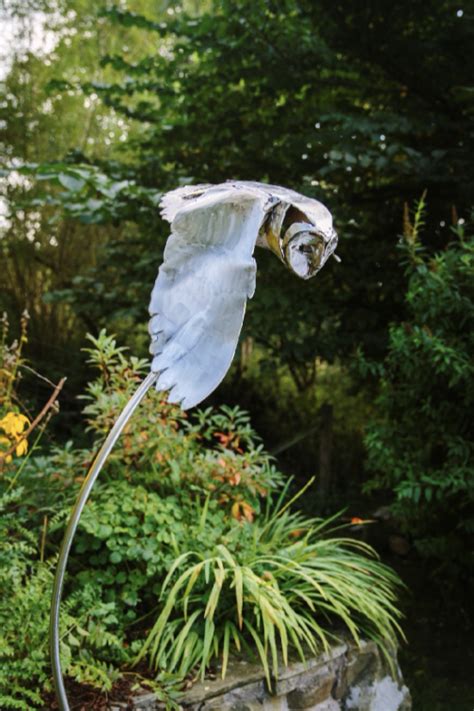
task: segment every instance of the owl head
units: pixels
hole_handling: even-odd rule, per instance
[[[329,234],[317,231],[315,227],[309,223],[295,223],[290,224],[283,237],[283,246],[286,265],[298,276],[306,280],[315,276],[335,250],[338,242],[337,235],[334,230]]]
[[[293,204],[279,201],[274,209],[270,211],[261,229],[260,243],[273,251],[289,269],[299,277],[306,280],[311,278],[317,274],[330,256],[334,254],[338,241],[337,234],[333,228],[331,214],[318,202],[318,215],[312,210],[310,216]]]

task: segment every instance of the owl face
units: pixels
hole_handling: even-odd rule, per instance
[[[311,217],[302,210],[306,208],[306,203],[290,203],[278,197],[276,203],[268,213],[266,219],[262,225],[257,243],[273,251],[286,266],[295,274],[302,279],[307,280],[315,276],[334,252],[338,242],[337,234],[332,226],[332,218],[329,212],[322,204],[315,201],[310,201],[313,208],[313,202],[317,207],[307,211]],[[335,254],[336,260],[341,261]]]
[[[287,266],[299,277],[306,280],[316,275],[337,247],[337,236],[333,229],[329,235],[316,231],[315,226],[308,223],[292,223],[287,230],[282,241],[284,260]]]

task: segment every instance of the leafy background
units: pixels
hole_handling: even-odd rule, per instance
[[[3,95],[0,107],[2,309],[9,313],[11,335],[21,336],[21,315],[26,307],[31,317],[22,353],[28,366],[55,382],[68,375],[60,397],[61,411],[46,427],[31,465],[53,455],[72,472],[78,447],[86,464],[94,433],[86,432],[79,399],[91,377],[83,350],[87,331],[97,338],[104,326],[140,359],[147,354],[146,307],[168,231],[156,209],[162,193],[180,183],[244,178],[280,183],[322,200],[335,215],[342,265],[329,264],[314,281],[303,284],[283,272],[272,256],[261,252],[256,296],[250,303],[234,368],[206,405],[243,406],[284,476],[294,475],[295,490],[316,474],[316,492],[297,503],[309,517],[348,507],[347,516],[366,516],[378,522],[361,530],[399,570],[414,592],[406,602],[408,637],[406,668],[417,667],[410,680],[419,708],[456,708],[471,708],[472,689],[466,689],[473,561],[472,370],[472,306],[473,104],[472,50],[474,35],[472,8],[449,1],[343,3],[297,0],[151,2],[132,0],[108,6],[79,0],[4,0],[1,10],[6,40],[1,59]],[[79,544],[86,552],[95,540],[90,570],[77,571],[87,586],[93,569],[102,565],[106,535],[116,512],[106,492],[98,488]],[[35,414],[50,394],[50,385],[23,367],[18,390],[22,413]],[[143,524],[169,515],[175,493],[172,485],[164,508],[128,512]],[[102,436],[111,421],[99,408],[86,414]],[[142,549],[133,552],[143,567],[166,565]],[[119,594],[133,600],[141,583],[138,575],[135,586],[122,581]],[[110,596],[114,594],[117,561],[110,561]],[[128,555],[118,537],[114,557]],[[443,667],[446,644],[455,651]],[[256,511],[258,492],[248,504]],[[58,501],[65,482],[58,481]],[[434,698],[423,699],[429,686]]]

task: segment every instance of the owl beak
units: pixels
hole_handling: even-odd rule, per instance
[[[338,240],[338,236],[334,229],[329,236],[328,247],[328,249],[331,249],[331,252],[329,256],[333,257],[336,261],[337,263],[341,263],[341,259],[335,252],[335,250],[337,246]],[[332,245],[332,250],[331,248]]]

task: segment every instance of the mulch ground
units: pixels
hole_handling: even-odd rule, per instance
[[[124,678],[115,683],[111,691],[107,693],[100,692],[96,689],[87,685],[78,683],[72,680],[66,680],[66,688],[71,711],[109,711],[115,704],[125,711],[133,711],[134,707],[132,701],[133,697],[137,695],[136,689],[132,691],[136,684],[136,680]],[[59,707],[53,692],[46,697],[44,711],[56,711]]]

